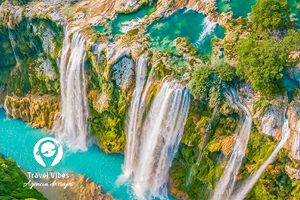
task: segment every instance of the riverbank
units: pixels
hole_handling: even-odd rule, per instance
[[[68,178],[64,179],[53,178],[49,178],[39,179],[29,178],[30,182],[35,184],[39,184],[41,185],[34,188],[41,193],[49,200],[70,200],[79,199],[102,200],[111,200],[115,199],[109,194],[106,194],[101,186],[98,185],[90,179],[83,176],[72,173],[70,173]],[[44,183],[48,183],[48,186],[45,186]]]

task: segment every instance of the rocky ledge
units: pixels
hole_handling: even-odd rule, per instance
[[[30,123],[35,128],[42,128],[51,129],[54,119],[56,113],[58,113],[59,107],[58,98],[53,96],[46,95],[42,96],[27,95],[24,97],[10,96],[6,96],[4,102],[4,108],[8,116],[12,117],[16,119],[21,119],[25,121]]]
[[[76,199],[81,200],[113,200],[114,198],[109,194],[105,194],[102,187],[98,185],[89,179],[83,176],[71,173],[72,174],[68,174],[69,178],[59,179],[51,179],[53,178],[39,180],[39,182],[46,182],[50,184],[55,182],[55,186],[39,186],[35,187],[38,191],[42,193],[48,200],[58,200],[56,199],[65,200],[72,200]],[[32,182],[36,182],[37,180],[31,179]]]

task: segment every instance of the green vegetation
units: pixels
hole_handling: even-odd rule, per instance
[[[24,187],[23,185],[28,182],[28,181],[27,177],[23,174],[21,170],[13,160],[9,158],[3,158],[0,154],[0,199],[3,200],[20,199],[18,200],[25,199],[32,199],[45,200],[47,199],[35,189],[31,189],[28,187]]]
[[[235,131],[241,120],[243,114],[227,102],[224,96],[225,86],[239,83],[243,81],[249,81],[255,90],[261,94],[262,98],[255,102],[254,112],[259,109],[265,108],[271,103],[268,98],[284,90],[281,84],[285,69],[295,66],[299,61],[290,61],[289,56],[291,51],[299,49],[300,39],[300,33],[293,28],[289,18],[290,11],[286,0],[258,0],[252,11],[249,19],[242,18],[234,19],[227,24],[224,43],[220,40],[217,44],[224,47],[224,58],[215,65],[215,60],[211,60],[210,55],[199,57],[198,49],[190,45],[198,41],[201,26],[188,26],[197,16],[200,23],[205,16],[192,11],[186,12],[188,16],[181,20],[184,10],[179,11],[175,14],[157,21],[148,27],[153,29],[148,38],[142,39],[140,52],[147,48],[148,42],[164,47],[157,50],[149,51],[149,65],[156,63],[153,72],[153,84],[146,99],[148,104],[156,93],[163,78],[170,75],[188,85],[193,96],[193,99],[179,151],[170,172],[172,178],[180,190],[188,194],[189,199],[204,199],[208,197],[222,174],[233,145]],[[11,34],[10,38],[6,27],[0,27],[0,47],[6,51],[0,51],[0,87],[4,86],[8,95],[24,96],[27,94],[42,95],[46,94],[59,95],[58,71],[57,60],[62,43],[63,31],[53,23],[46,20],[33,19],[23,21],[16,29],[10,30]],[[89,120],[91,133],[97,140],[99,146],[107,153],[120,152],[124,151],[126,141],[125,134],[125,121],[133,90],[133,85],[125,89],[118,86],[112,78],[112,67],[107,61],[107,56],[105,50],[99,55],[94,55],[92,49],[88,49],[86,59],[85,66],[90,112]],[[250,193],[247,199],[299,199],[299,181],[292,180],[286,173],[285,168],[288,164],[299,166],[289,159],[286,152],[282,152],[277,160],[266,171]],[[239,175],[239,184],[254,171],[258,168],[274,148],[275,140],[259,133],[254,124],[246,156]],[[131,14],[121,14],[111,23],[114,34],[119,34],[124,46],[131,46],[132,42],[144,37],[141,30],[137,28],[130,31],[125,35],[120,34],[120,24],[131,19],[144,16],[153,12],[150,6]],[[51,70],[56,74],[56,79],[48,79],[44,73],[36,73],[46,59],[51,65]],[[91,36],[95,42],[105,44],[109,39],[99,33]],[[75,5],[71,6],[64,9],[66,14],[70,17],[75,10]],[[192,175],[190,185],[186,184],[190,170]],[[103,27],[98,26],[93,28],[101,33]],[[139,53],[132,51],[131,55],[136,59]],[[185,27],[182,33],[175,30],[181,30],[181,26]],[[211,130],[206,129],[211,121]],[[12,45],[10,39],[14,40],[16,45]],[[177,45],[174,52],[173,45]],[[214,109],[218,111],[214,116]]]
[[[223,94],[225,90],[225,85],[230,83],[236,79],[236,72],[234,68],[224,62],[215,65],[210,64],[206,64],[198,67],[193,71],[189,85],[191,92],[195,99],[200,101],[205,104],[208,103],[209,108],[213,108],[219,104],[223,99]]]
[[[279,91],[280,85],[279,81],[283,76],[283,71],[284,67],[288,66],[288,61],[289,53],[293,50],[297,49],[298,45],[300,41],[300,34],[293,30],[290,30],[286,36],[281,40],[279,40],[274,37],[266,35],[258,35],[254,33],[245,39],[240,41],[237,47],[237,53],[238,59],[237,72],[240,77],[247,79],[249,79],[254,89],[266,95],[271,95]]]
[[[58,68],[56,62],[61,45],[63,35],[62,32],[62,28],[57,27],[54,22],[46,20],[35,19],[29,20],[24,19],[18,26],[17,29],[12,30],[0,25],[0,30],[1,46],[6,51],[1,51],[0,62],[0,76],[4,78],[1,81],[6,88],[8,94],[11,95],[23,96],[29,92],[42,95],[45,94],[58,94]],[[10,77],[5,75],[10,74]],[[12,70],[15,65],[16,67]]]
[[[222,81],[230,82],[234,80],[236,77],[236,72],[235,68],[225,63],[222,63],[217,66],[217,72],[219,76]]]
[[[222,96],[226,84],[238,83],[242,80],[249,80],[254,89],[262,95],[265,100],[269,103],[268,97],[272,97],[284,90],[281,82],[286,68],[295,66],[299,61],[291,61],[289,57],[290,53],[299,48],[300,40],[300,33],[295,30],[289,20],[289,9],[286,1],[278,0],[258,0],[250,16],[249,21],[241,18],[232,21],[230,25],[232,30],[227,30],[224,44],[225,52],[225,59],[218,64],[207,63],[196,67],[192,72],[189,86],[194,99],[186,125],[184,138],[182,140],[182,145],[170,173],[179,190],[187,194],[190,199],[207,199],[221,176],[233,144],[233,136],[242,114],[232,109]],[[299,190],[299,181],[293,180],[286,173],[285,166],[294,164],[288,157],[288,153],[283,151],[276,162],[270,165],[253,189],[248,195],[246,199],[297,199]],[[254,123],[247,149],[245,160],[240,170],[238,185],[242,184],[243,180],[253,173],[272,152],[277,141],[270,137],[258,133]],[[212,129],[207,131],[208,121],[212,121]],[[218,110],[217,115],[212,118],[213,108]],[[191,182],[187,184],[190,170],[192,175]],[[262,102],[255,106],[260,108],[266,104]],[[197,158],[201,152],[201,158],[197,165]]]
[[[288,4],[287,0],[258,0],[255,6],[254,6],[252,10],[250,19],[254,30],[261,32],[262,31],[275,31],[277,30],[289,28],[291,24],[289,16],[290,14],[290,8]]]
[[[280,92],[281,85],[280,80],[283,76],[283,70],[291,64],[289,61],[289,56],[290,52],[298,48],[300,41],[300,33],[292,29],[289,19],[289,7],[286,0],[259,0],[253,8],[250,19],[251,27],[251,31],[246,38],[240,40],[235,48],[238,62],[237,67],[237,73],[241,78],[250,80],[251,83],[254,89],[264,95],[271,96],[276,93]]]
[[[222,96],[222,92],[221,92],[224,87],[224,85],[215,70],[213,70],[210,66],[204,65],[203,66],[197,67],[193,73],[192,72],[192,77],[190,83],[190,89],[193,96],[197,99],[201,101],[208,102],[208,100],[214,100],[213,106],[218,102],[220,101]]]

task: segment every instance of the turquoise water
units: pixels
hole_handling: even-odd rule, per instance
[[[104,25],[101,25],[97,26],[93,26],[93,30],[100,33],[103,33],[107,31],[106,27]]]
[[[13,158],[17,163],[20,166],[27,171],[34,172],[44,172],[50,170],[54,170],[57,172],[74,172],[78,174],[84,175],[103,187],[105,191],[111,193],[116,199],[123,200],[133,199],[129,186],[116,187],[115,182],[121,173],[121,166],[125,157],[119,154],[109,155],[102,152],[97,146],[93,145],[85,152],[70,152],[64,146],[64,152],[63,159],[53,168],[46,168],[39,165],[35,160],[33,156],[33,148],[36,142],[40,139],[47,136],[53,137],[41,130],[32,128],[25,123],[19,120],[9,119],[6,118],[4,110],[0,108],[0,153],[7,157]],[[171,196],[169,199],[173,199]]]
[[[64,148],[64,156],[60,163],[53,168],[45,168],[39,165],[35,160],[33,156],[33,148],[36,142],[40,139],[47,136],[53,137],[52,136],[38,129],[33,129],[25,123],[19,120],[9,119],[6,118],[4,110],[0,109],[0,153],[15,160],[18,164],[20,166],[27,171],[36,172],[43,172],[52,169],[59,172],[73,172],[87,176],[97,183],[103,186],[106,191],[111,193],[119,199],[127,199],[123,197],[128,196],[126,187],[116,188],[114,184],[121,171],[121,165],[123,162],[123,155],[107,155],[104,153],[95,145],[91,146],[87,152],[79,152],[73,153]]]
[[[252,12],[251,11],[252,6],[255,5],[256,1],[257,0],[221,0],[217,0],[217,6],[220,12],[226,12],[233,11],[233,16],[234,18],[243,17],[247,17],[248,13]]]
[[[282,82],[283,86],[287,89],[286,90],[290,92],[295,90],[295,89],[299,88],[299,82],[288,77],[289,76],[285,76],[282,78]]]
[[[209,53],[212,47],[211,43],[211,39],[216,36],[221,38],[224,37],[224,30],[221,26],[217,25],[212,33],[205,37],[199,45],[197,42],[204,28],[203,22],[205,17],[203,14],[190,10],[182,9],[177,11],[173,14],[165,18],[163,18],[149,25],[146,31],[146,33],[150,35],[151,41],[151,47],[158,50],[174,52],[176,49],[173,43],[174,40],[179,37],[187,37],[193,46],[197,48],[200,53]]]
[[[118,34],[122,34],[121,29],[122,23],[131,21],[135,19],[142,18],[146,16],[151,14],[155,9],[155,7],[147,6],[143,6],[135,12],[131,13],[123,14],[118,14],[116,18],[111,22],[112,34],[114,36]]]
[[[254,6],[256,2],[256,0],[217,0],[217,6],[220,12],[226,12],[233,11],[233,17],[236,18],[241,17],[239,16],[245,17],[251,12],[252,6]],[[298,0],[288,0],[288,3],[291,8],[291,17],[295,20],[295,24],[300,27],[300,1]]]
[[[298,0],[288,0],[288,2],[291,8],[291,15],[293,16],[291,16],[294,20],[295,24],[299,27],[297,28],[300,28],[300,1]]]

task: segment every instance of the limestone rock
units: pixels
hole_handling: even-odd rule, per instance
[[[272,136],[276,136],[276,135],[281,128],[282,122],[282,107],[277,106],[273,105],[270,105],[267,109],[267,111],[258,119],[259,121],[259,127],[258,127],[261,133]]]
[[[21,119],[25,121],[30,123],[33,127],[38,128],[44,128],[51,129],[53,124],[54,118],[59,109],[59,98],[47,95],[43,96],[36,96],[28,95],[24,97],[9,96],[5,96],[4,107],[8,116],[15,118]]]
[[[178,184],[174,183],[176,182],[171,178],[169,178],[168,190],[170,194],[171,194],[179,199],[183,200],[188,199],[188,195],[187,194],[183,192],[178,189]]]
[[[94,182],[87,178],[83,176],[74,174],[69,172],[69,177],[62,179],[54,178],[34,180],[31,181],[36,181],[44,183],[48,183],[50,184],[56,182],[55,186],[37,186],[36,189],[42,193],[47,199],[52,200],[60,199],[61,200],[73,200],[77,199],[84,200],[113,200],[113,197],[109,194],[104,194],[102,187],[98,185]],[[68,186],[64,188],[65,184]]]
[[[225,138],[221,140],[221,150],[224,155],[227,156],[231,153],[233,146],[234,148],[235,140],[233,136],[228,136],[226,137]]]
[[[295,159],[300,160],[300,95],[298,95],[290,104],[288,112],[289,123],[291,134],[287,144],[287,146],[290,150],[290,153],[291,157]]]
[[[246,83],[243,84],[242,83],[239,92],[239,96],[240,100],[243,104],[244,105],[248,108],[251,113],[253,112],[254,107],[254,103],[257,98],[259,98],[259,95],[255,93],[253,88],[252,88],[250,84]]]
[[[134,73],[134,68],[135,64],[134,64],[133,60],[127,57],[123,57],[115,64],[112,67],[113,78],[118,86],[125,90],[129,87],[132,81]]]
[[[285,168],[285,170],[290,178],[294,180],[300,180],[300,169],[296,169],[287,165]]]
[[[47,80],[56,80],[58,78],[57,75],[54,70],[51,61],[48,59],[44,60],[40,58],[38,60],[41,64],[35,69],[37,74],[37,77],[42,80],[44,79]]]
[[[90,90],[88,94],[88,98],[92,105],[95,110],[100,113],[106,110],[109,106],[109,102],[111,98],[110,97],[107,93],[103,93],[99,94],[96,90]]]

